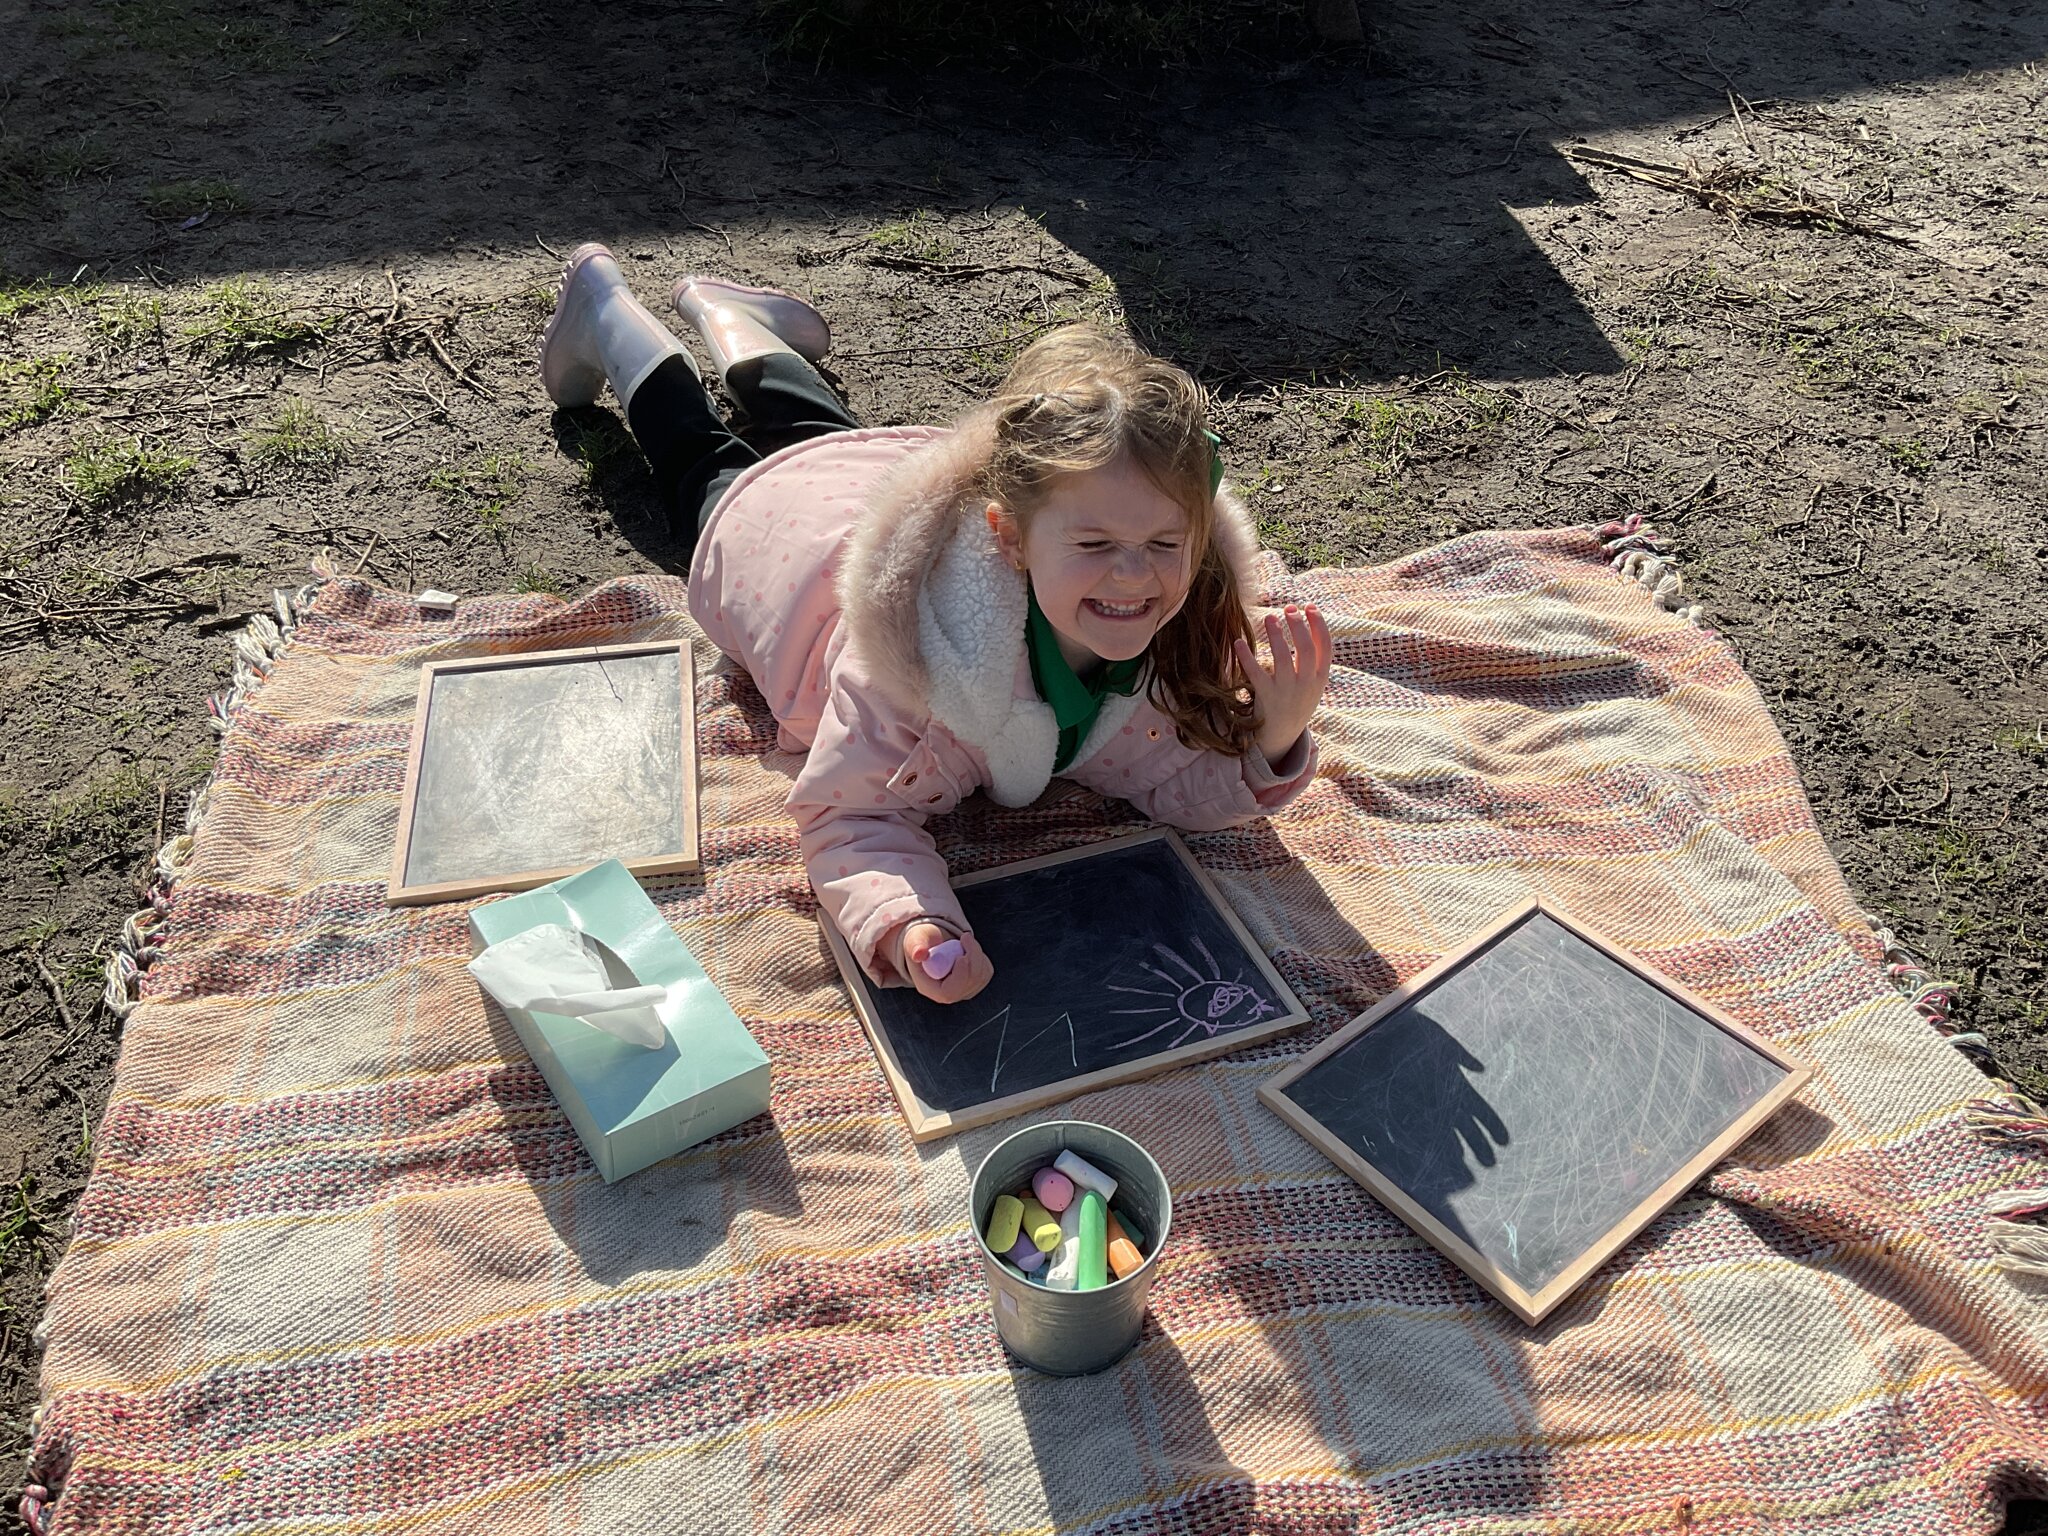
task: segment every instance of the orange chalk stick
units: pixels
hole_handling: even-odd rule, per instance
[[[1135,1272],[1145,1261],[1129,1239],[1111,1239],[1107,1248],[1107,1262],[1115,1277],[1120,1280]]]
[[[1108,1238],[1107,1258],[1110,1269],[1119,1281],[1143,1265],[1144,1258],[1112,1211],[1108,1217]]]

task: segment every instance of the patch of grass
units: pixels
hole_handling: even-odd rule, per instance
[[[514,591],[525,594],[541,594],[560,597],[565,595],[565,589],[558,578],[539,563],[529,563],[523,569],[514,584]]]
[[[213,285],[201,293],[199,318],[182,331],[192,351],[219,361],[242,361],[265,355],[281,355],[324,339],[329,323],[296,310],[269,284],[249,278],[235,278]]]
[[[62,378],[63,367],[71,361],[69,354],[55,354],[50,356],[0,363],[0,431],[17,430],[37,425],[57,415],[76,410],[77,406]]]
[[[0,1200],[0,1259],[13,1260],[19,1247],[32,1255],[50,1236],[50,1223],[34,1203],[35,1180],[33,1175],[23,1173]]]
[[[1847,391],[1874,392],[1892,383],[1905,366],[1898,325],[1907,318],[1902,313],[1879,304],[1848,305],[1803,319],[1782,332],[1782,347],[1795,372],[1794,390],[1815,396]]]
[[[1412,460],[1451,448],[1472,435],[1496,430],[1512,417],[1514,405],[1510,397],[1476,383],[1455,369],[1423,381],[1412,396],[1349,396],[1323,416],[1341,431],[1360,440],[1363,462],[1381,479],[1396,482]]]
[[[454,511],[473,518],[479,533],[505,548],[511,534],[506,510],[524,489],[528,470],[523,456],[515,453],[492,453],[473,457],[455,465],[442,466],[431,472],[423,482],[425,488],[441,496]]]
[[[92,327],[95,333],[117,349],[127,350],[163,335],[164,300],[154,295],[117,288],[99,304],[93,316]]]
[[[233,183],[222,180],[184,180],[153,185],[143,194],[143,207],[152,218],[168,222],[180,221],[208,213],[233,213],[246,211],[250,205],[246,195]]]
[[[310,401],[294,400],[287,403],[270,422],[244,436],[249,458],[257,465],[280,469],[333,471],[346,459],[350,445],[345,435],[333,427]]]
[[[1336,545],[1301,527],[1297,518],[1284,515],[1258,518],[1258,530],[1261,545],[1279,552],[1293,569],[1339,566],[1346,563],[1344,551]]]
[[[2038,722],[2031,729],[2018,725],[2001,729],[1993,734],[1993,743],[2005,750],[2028,756],[2048,755],[2048,722]]]
[[[918,209],[903,219],[881,225],[867,236],[867,243],[877,250],[892,255],[930,262],[949,262],[961,252],[962,245],[950,232],[941,216],[929,209]]]
[[[572,420],[567,427],[563,444],[564,451],[579,467],[580,488],[587,493],[593,492],[604,478],[619,464],[630,461],[638,451],[630,434],[611,416],[600,416],[590,420]]]
[[[41,864],[53,880],[64,880],[72,866],[84,867],[112,857],[141,856],[149,851],[160,806],[205,777],[205,764],[192,761],[179,766],[130,761],[96,773],[50,801],[41,824]],[[87,965],[84,974],[88,980],[95,966]]]
[[[187,456],[154,448],[139,439],[105,439],[81,445],[65,461],[64,478],[73,494],[86,508],[97,511],[132,502],[152,502],[168,498],[195,467],[195,461]]]
[[[1897,439],[1881,438],[1878,443],[1887,462],[1901,473],[1922,478],[1931,473],[1934,463],[1932,452],[1919,439]]]
[[[1938,884],[1944,888],[2003,883],[2012,872],[2017,856],[2013,851],[2000,856],[1994,855],[1986,835],[1959,822],[1949,822],[1935,829],[1931,836],[1915,839],[1915,852],[1930,868]]]
[[[40,279],[23,282],[0,280],[0,321],[10,320],[33,313],[52,301],[60,291],[56,286]]]
[[[113,158],[91,135],[84,134],[52,143],[25,144],[18,140],[0,140],[0,207],[26,209],[37,204],[50,187],[74,185],[88,176],[105,176],[114,166]]]
[[[219,2],[194,4],[179,0],[123,0],[106,8],[105,14],[117,32],[138,51],[149,56],[188,63],[208,62],[231,70],[275,70],[290,62],[296,52],[279,24],[267,17],[246,15],[244,7]]]

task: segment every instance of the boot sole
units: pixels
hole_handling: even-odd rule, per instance
[[[590,241],[574,249],[566,261],[557,286],[557,303],[538,342],[538,362],[544,388],[553,403],[568,408],[586,406],[595,402],[606,384],[602,370],[575,365],[553,365],[551,346],[569,286],[584,263],[598,256],[616,257],[607,246]]]

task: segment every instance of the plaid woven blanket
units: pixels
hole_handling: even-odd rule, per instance
[[[28,1515],[49,1532],[618,1536],[643,1532],[1993,1532],[2006,1499],[2048,1480],[2048,1363],[2030,1301],[1992,1261],[1985,1206],[2032,1167],[1970,1131],[1962,1106],[1984,1081],[1898,994],[1817,830],[1784,745],[1726,643],[1676,613],[1673,581],[1631,528],[1467,537],[1387,567],[1286,578],[1277,596],[1321,603],[1341,637],[1318,782],[1281,818],[1189,842],[1315,1016],[1295,1038],[1063,1106],[1127,1130],[1157,1155],[1175,1187],[1175,1226],[1139,1349],[1100,1377],[1057,1381],[1012,1368],[996,1343],[964,1208],[970,1171],[1012,1124],[914,1146],[825,954],[783,799],[794,767],[750,683],[725,666],[699,676],[705,876],[657,899],[775,1062],[773,1112],[615,1187],[603,1185],[536,1071],[466,973],[465,906],[390,911],[383,891],[420,664],[433,658],[689,633],[680,583],[660,576],[614,581],[570,606],[545,597],[471,601],[450,624],[367,584],[331,579],[247,647],[213,782],[165,863],[166,901],[128,934],[141,987],[72,1241],[52,1284]],[[1530,891],[1547,894],[1819,1068],[1810,1089],[1535,1329],[1520,1324],[1254,1101],[1262,1079]],[[1023,811],[974,800],[935,829],[956,872],[1074,846],[1126,826],[1129,809],[1059,789]]]

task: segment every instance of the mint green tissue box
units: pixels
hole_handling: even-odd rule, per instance
[[[680,1005],[667,1013],[669,1040],[652,1050],[617,1039],[576,1019],[506,1008],[509,1019],[609,1184],[768,1110],[771,1063],[726,1001],[623,864],[614,859],[554,883],[476,907],[470,915],[473,954],[534,926],[555,922],[595,936],[632,974],[611,976],[613,985],[657,984],[681,991]]]

